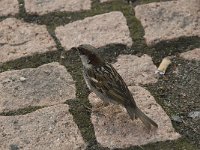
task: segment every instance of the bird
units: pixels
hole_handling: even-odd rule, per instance
[[[88,87],[90,91],[94,92],[98,97],[106,103],[110,103],[117,104],[121,105],[126,108],[127,112],[132,120],[139,118],[143,123],[149,132],[152,128],[158,128],[158,125],[151,119],[140,110],[136,104],[136,103],[132,95],[123,79],[115,69],[112,65],[104,61],[105,60],[96,53],[97,49],[91,45],[87,44],[83,44],[76,47],[72,48],[78,50],[81,60],[83,67],[83,76]]]

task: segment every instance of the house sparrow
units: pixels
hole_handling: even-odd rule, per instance
[[[125,107],[131,119],[139,118],[144,124],[148,130],[149,131],[150,131],[153,125],[156,129],[159,126],[152,120],[143,113],[137,106],[132,96],[132,95],[127,86],[122,78],[117,72],[112,65],[107,63],[102,59],[95,53],[96,48],[90,45],[80,45],[80,46],[76,48],[79,52],[80,56],[83,66],[83,75],[87,85],[89,89],[95,93],[100,99],[107,103],[108,102],[116,104],[120,104]]]

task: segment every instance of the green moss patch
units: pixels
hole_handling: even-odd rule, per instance
[[[24,108],[13,111],[6,112],[0,113],[0,116],[10,116],[23,115],[33,112],[37,110],[46,107],[44,106],[31,106]]]

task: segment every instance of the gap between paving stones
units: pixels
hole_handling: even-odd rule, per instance
[[[71,50],[70,51],[64,52],[63,55],[64,56],[62,60],[61,59],[61,64],[65,66],[70,74],[71,74],[74,81],[77,81],[75,82],[76,92],[76,99],[64,102],[67,104],[68,104],[70,109],[69,110],[70,112],[73,116],[75,122],[79,128],[81,133],[83,137],[86,141],[88,143],[88,147],[92,146],[92,148],[95,144],[95,148],[99,149],[99,147],[96,141],[96,138],[94,133],[94,129],[92,124],[90,120],[91,112],[91,110],[87,108],[91,108],[91,106],[87,98],[89,91],[86,86],[83,78],[82,73],[80,70],[82,69],[82,65],[79,58],[78,53]]]
[[[39,109],[41,109],[45,107],[49,107],[47,106],[30,106],[25,108],[14,110],[16,111],[12,111],[4,112],[0,113],[0,116],[10,116],[23,115],[33,112]]]
[[[35,68],[47,63],[55,62],[59,62],[60,58],[60,53],[59,51],[55,51],[53,52],[48,52],[41,54],[34,54],[34,55],[21,58],[19,58],[15,60],[10,61],[0,64],[0,73],[6,71],[16,69],[20,70],[19,69],[31,68]]]
[[[163,58],[167,56],[171,56],[173,55],[178,56],[180,53],[189,51],[200,47],[200,38],[198,37],[192,37],[188,38],[182,37],[174,41],[167,41],[169,42],[163,41],[155,45],[152,49],[149,55],[152,56],[153,61],[156,65],[160,65],[159,64]]]

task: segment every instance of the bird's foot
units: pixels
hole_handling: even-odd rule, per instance
[[[95,106],[96,107],[91,110],[94,112],[98,112],[109,105],[109,103],[107,102],[103,102],[98,104]]]

